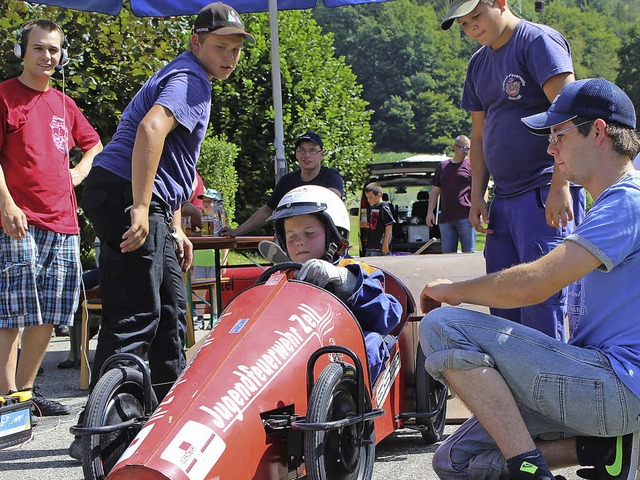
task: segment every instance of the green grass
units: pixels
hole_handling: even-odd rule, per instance
[[[359,216],[350,216],[350,246],[349,255],[356,257],[359,256],[359,252],[360,244],[359,235],[360,231],[359,226]]]
[[[384,152],[375,154],[374,161],[373,163],[381,163],[396,162],[415,155],[417,155],[420,153],[408,152]]]
[[[486,241],[486,234],[476,232],[476,252],[482,252],[484,249]]]
[[[247,257],[251,258],[251,259],[260,264],[269,265],[269,262],[264,258],[256,251],[245,251],[242,253],[231,251],[229,255],[227,265],[244,265],[251,264]]]

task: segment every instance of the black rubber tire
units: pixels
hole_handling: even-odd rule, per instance
[[[137,370],[124,367],[116,367],[105,372],[96,385],[88,399],[83,418],[84,427],[91,428],[116,424],[130,419],[139,418],[144,415],[143,402],[144,391],[142,374]],[[105,434],[82,436],[82,465],[85,480],[102,480],[108,474],[140,429],[140,427],[132,427],[127,429]]]
[[[369,420],[366,425],[358,424],[341,429],[326,431],[310,431],[304,433],[304,451],[307,476],[308,480],[364,480],[372,477],[375,454],[375,448],[373,420]],[[306,421],[310,423],[318,423],[342,419],[355,414],[357,393],[354,367],[342,363],[330,363],[322,372],[312,390]],[[365,436],[371,444],[353,447],[352,441],[357,431],[365,427]],[[366,402],[370,411],[370,402]]]
[[[423,413],[431,412],[435,410],[440,399],[443,395],[447,395],[447,391],[444,385],[433,378],[426,370],[424,366],[426,358],[419,343],[416,355],[416,412]],[[432,444],[438,442],[442,437],[446,421],[446,410],[447,404],[445,400],[442,410],[436,415],[430,418],[419,419],[415,420],[418,425],[423,425],[427,428],[421,430],[422,437],[427,444]]]

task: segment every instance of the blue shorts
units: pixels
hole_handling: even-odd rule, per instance
[[[448,370],[470,370],[476,368],[494,368],[500,373],[509,387],[519,407],[527,428],[534,439],[548,440],[578,436],[616,436],[640,430],[640,401],[616,376],[606,356],[598,350],[576,347],[551,338],[538,331],[501,318],[462,308],[445,307],[432,310],[422,321],[419,328],[420,342],[426,357],[426,368],[434,378],[442,380],[441,372]],[[440,479],[484,479],[498,480],[505,467],[505,460],[491,437],[477,420],[473,417],[466,422],[438,448],[433,459],[434,468]]]
[[[0,328],[15,328],[45,324],[64,325],[72,325],[74,315],[79,299],[80,283],[82,272],[80,258],[79,236],[56,233],[29,226],[26,237],[22,239],[16,239],[5,234],[4,230],[0,230]]]

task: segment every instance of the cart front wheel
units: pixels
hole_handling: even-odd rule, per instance
[[[375,459],[375,449],[373,420],[339,429],[324,431],[307,431],[304,436],[304,450],[306,470],[309,480],[362,480],[371,478]],[[356,415],[356,400],[357,396],[356,373],[352,366],[341,363],[330,363],[322,372],[312,390],[306,419],[307,423],[321,423],[344,419]]]
[[[84,414],[84,427],[91,428],[114,425],[133,419],[144,417],[143,399],[144,391],[142,374],[137,370],[124,367],[118,367],[105,372],[96,385],[88,399]],[[88,435],[82,437],[82,459],[84,478],[90,480],[102,480],[115,465],[122,454],[137,434],[141,427],[135,426],[109,433]]]

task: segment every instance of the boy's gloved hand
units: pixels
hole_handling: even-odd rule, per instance
[[[346,268],[336,266],[326,261],[318,259],[312,259],[305,262],[300,270],[295,273],[294,277],[299,280],[305,281],[324,288],[331,286],[333,291],[341,300],[346,301],[353,293],[356,287],[357,281],[357,277]]]

